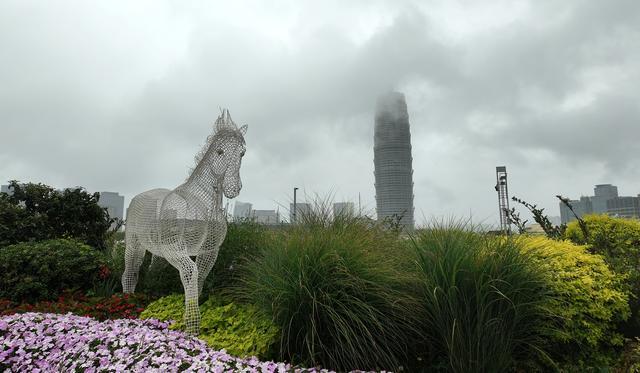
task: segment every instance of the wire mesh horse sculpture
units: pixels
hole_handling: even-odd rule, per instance
[[[123,293],[133,293],[138,280],[138,273],[146,251],[165,259],[179,271],[185,294],[185,311],[184,318],[187,333],[194,335],[199,334],[200,318],[198,300],[205,280],[215,263],[220,246],[226,235],[227,230],[226,215],[222,205],[222,195],[232,199],[239,194],[242,186],[239,173],[242,157],[245,152],[245,136],[247,125],[237,128],[228,111],[224,109],[216,121],[213,134],[209,136],[203,149],[196,157],[196,165],[185,182],[173,190],[163,189],[154,189],[139,194],[133,198],[127,211],[125,238],[126,245],[125,256],[125,270],[122,277]]]

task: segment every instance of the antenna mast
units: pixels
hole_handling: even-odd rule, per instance
[[[510,220],[507,214],[509,210],[508,188],[507,183],[507,174],[505,166],[497,166],[496,169],[496,184],[495,189],[498,193],[499,210],[500,218],[500,229],[506,234],[510,234]]]

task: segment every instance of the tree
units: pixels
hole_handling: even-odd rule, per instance
[[[98,249],[103,249],[107,246],[105,242],[111,225],[118,220],[110,217],[105,209],[98,205],[99,193],[90,194],[80,187],[59,191],[40,183],[33,183],[21,184],[13,179],[9,186],[13,194],[0,193],[0,248],[14,243],[59,238],[74,238]]]

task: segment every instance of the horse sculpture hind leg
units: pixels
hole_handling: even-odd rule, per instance
[[[125,225],[125,270],[122,277],[122,285],[124,293],[134,293],[138,280],[139,269],[143,261],[146,250],[145,244],[158,238],[154,238],[157,234],[157,219],[158,201],[170,191],[166,190],[156,189],[150,191],[144,192],[134,197],[131,202],[127,211],[127,217]]]
[[[125,262],[125,269],[122,278],[123,293],[134,293],[138,280],[139,269],[143,261],[145,253],[145,249],[141,245],[135,234],[131,233],[126,235]]]

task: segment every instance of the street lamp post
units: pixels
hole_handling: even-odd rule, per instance
[[[296,209],[296,193],[299,188],[295,187],[294,186],[293,203],[293,223],[295,223],[297,222]]]

